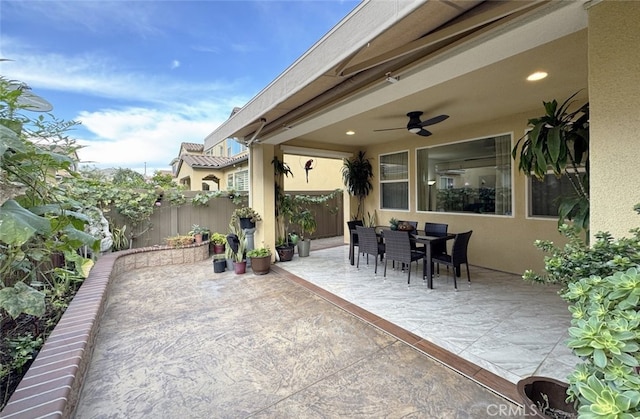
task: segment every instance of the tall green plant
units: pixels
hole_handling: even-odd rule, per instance
[[[572,113],[568,111],[576,92],[559,106],[557,101],[544,102],[545,114],[541,117],[529,119],[528,125],[532,128],[526,135],[519,139],[512,151],[513,160],[519,159],[518,169],[528,176],[542,180],[550,169],[559,178],[563,176],[570,180],[575,195],[561,198],[558,207],[558,225],[562,225],[567,219],[572,220],[576,226],[588,232],[589,226],[589,106],[587,102]]]
[[[356,213],[353,217],[355,219],[363,219],[364,215],[364,201],[374,187],[371,181],[373,174],[373,168],[370,162],[365,156],[365,151],[359,151],[357,156],[351,159],[345,159],[342,170],[343,181],[350,195],[355,196],[358,200],[358,205]]]
[[[287,163],[274,156],[271,162],[274,168],[274,183],[275,215],[277,227],[277,234],[283,241],[288,242],[289,237],[287,227],[294,213],[294,203],[291,196],[284,192],[283,181],[283,177],[291,175],[293,178],[293,173]]]

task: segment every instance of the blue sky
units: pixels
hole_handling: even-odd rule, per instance
[[[154,170],[169,169],[169,162],[177,155],[181,142],[203,143],[205,136],[226,120],[234,106],[242,106],[282,72],[358,5],[359,1],[149,1],[61,1],[1,0],[0,5],[0,58],[13,60],[0,62],[0,75],[27,83],[35,93],[54,105],[53,114],[58,118],[83,122],[70,135],[85,147],[78,153],[83,162],[98,167],[126,167],[152,174]]]

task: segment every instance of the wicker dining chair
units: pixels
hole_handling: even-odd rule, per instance
[[[424,228],[424,234],[427,236],[435,236],[439,237],[447,235],[448,225],[449,224],[439,223],[426,222]],[[435,255],[448,254],[446,242],[432,243],[432,256]]]
[[[457,290],[457,282],[456,278],[461,275],[461,265],[464,264],[466,265],[467,276],[469,285],[470,287],[470,276],[467,252],[470,238],[472,234],[472,229],[471,231],[456,234],[454,240],[451,255],[445,254],[436,255],[432,256],[432,262],[435,264],[443,264],[448,267],[452,267],[454,284],[454,288]]]
[[[385,264],[384,275],[386,278],[387,262],[390,260],[396,261],[407,265],[408,279],[408,284],[410,283],[411,267],[412,262],[425,258],[425,251],[416,250],[412,249],[411,241],[409,232],[404,231],[384,230],[385,254]]]
[[[368,227],[356,226],[359,239],[359,248],[356,267],[359,268],[360,253],[366,254],[368,265],[369,259],[369,255],[374,255],[375,263],[374,273],[377,274],[378,256],[382,259],[385,252],[385,244],[379,242],[374,227]]]

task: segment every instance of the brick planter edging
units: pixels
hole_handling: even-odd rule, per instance
[[[198,262],[209,258],[209,242],[180,248],[170,248],[166,246],[158,246],[128,250],[101,255],[58,323],[48,338],[7,404],[0,414],[0,418],[72,418],[80,393],[85,373],[89,365],[99,327],[100,320],[106,306],[110,281],[122,273],[136,269],[146,267]]]

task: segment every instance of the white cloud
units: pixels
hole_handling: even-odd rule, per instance
[[[78,153],[82,163],[93,165],[100,168],[115,167],[127,167],[140,170],[146,161],[148,172],[150,168],[169,170],[169,162],[177,156],[181,142],[194,142],[199,143],[228,117],[228,106],[201,103],[196,106],[178,106],[171,111],[145,108],[132,108],[121,110],[104,110],[97,112],[82,112],[78,118],[82,123],[82,127],[91,134],[85,138],[78,140],[78,144],[84,146]]]
[[[173,60],[171,63],[171,69],[175,69],[179,67],[180,67],[181,64],[180,61],[176,60]]]
[[[88,54],[69,56],[47,53],[40,54],[32,53],[24,53],[17,48],[13,51],[5,48],[3,52],[4,57],[14,60],[3,65],[3,72],[7,78],[20,80],[34,87],[91,95],[107,98],[129,100],[139,100],[151,102],[175,102],[176,98],[183,100],[198,100],[215,95],[228,94],[243,84],[238,81],[225,80],[206,82],[186,82],[166,77],[127,71],[109,58],[94,54]],[[15,47],[17,43],[8,43]]]

